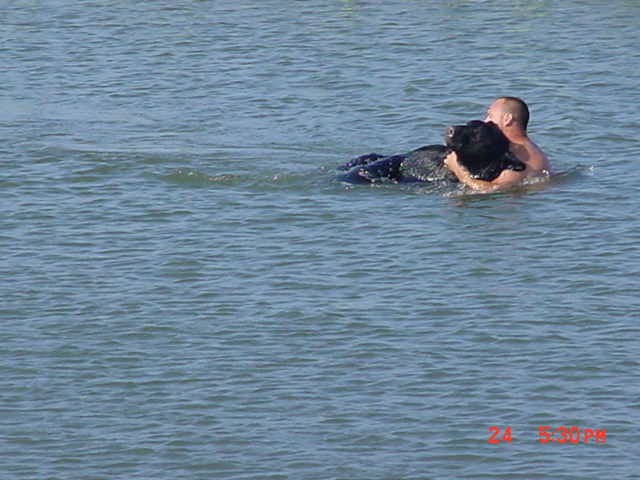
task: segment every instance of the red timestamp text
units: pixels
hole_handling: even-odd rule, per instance
[[[538,428],[538,436],[537,441],[542,444],[591,444],[606,444],[606,429],[581,428],[577,426],[566,427],[566,426],[553,427],[541,424]],[[488,429],[491,434],[487,442],[495,445],[503,443],[512,443],[514,436],[510,425],[503,429],[497,426],[492,426]]]

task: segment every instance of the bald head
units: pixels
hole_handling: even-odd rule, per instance
[[[500,108],[503,114],[507,113],[511,115],[514,122],[519,124],[523,130],[527,131],[530,113],[527,105],[521,98],[505,96],[507,97],[500,97],[496,102],[500,102]]]

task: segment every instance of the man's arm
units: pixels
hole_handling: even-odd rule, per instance
[[[515,171],[507,169],[503,170],[498,177],[491,181],[486,181],[474,178],[458,161],[454,151],[445,158],[444,163],[461,182],[472,189],[479,192],[488,193],[505,190],[521,182],[526,176],[525,171]]]

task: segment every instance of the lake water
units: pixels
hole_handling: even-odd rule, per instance
[[[640,5],[637,1],[281,1],[12,1],[0,5],[0,188],[2,207],[0,218],[0,479],[423,479],[638,478],[640,406],[640,270],[638,204],[639,115]],[[426,187],[392,185],[348,187],[334,180],[334,166],[371,151],[394,153],[441,141],[445,127],[478,118],[499,95],[521,95],[531,106],[530,136],[549,154],[557,175],[548,183],[505,194],[475,195]],[[547,426],[556,442],[541,443],[540,427]],[[490,444],[492,426],[498,427],[500,444]]]

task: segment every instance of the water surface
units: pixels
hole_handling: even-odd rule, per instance
[[[1,59],[0,132],[1,175],[0,259],[0,469],[2,478],[332,479],[519,478],[635,478],[640,414],[638,371],[638,174],[629,166],[639,157],[637,2],[375,2],[371,1],[245,2],[38,2],[10,1],[0,8]],[[346,187],[333,179],[334,166],[370,150],[393,153],[440,141],[444,127],[481,117],[493,98],[504,94],[522,96],[532,107],[531,136],[549,154],[558,175],[548,184],[499,195],[468,195],[421,186]],[[539,443],[539,425],[580,427],[579,443]],[[491,446],[489,426],[512,427],[513,441]],[[606,443],[584,442],[586,429],[606,429]]]

